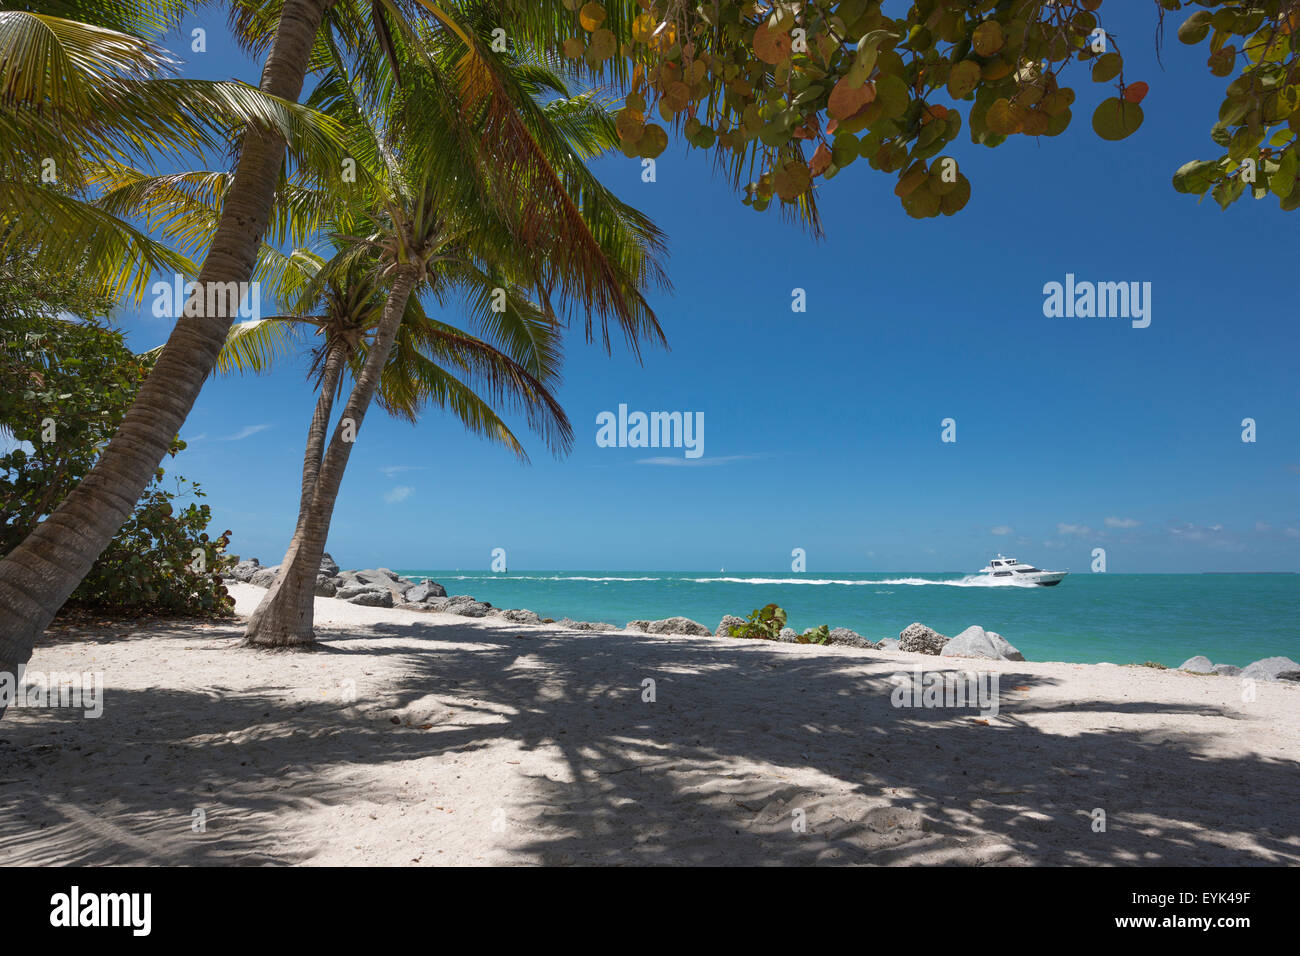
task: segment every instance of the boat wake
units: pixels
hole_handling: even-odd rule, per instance
[[[915,577],[863,580],[796,578],[747,578],[729,577],[695,578],[689,580],[698,583],[726,583],[760,585],[795,585],[818,586],[832,585],[851,586],[936,586],[982,588],[995,587],[1010,587],[1031,588],[1036,586],[1030,582],[1015,580],[995,580],[983,575],[970,575],[959,579],[948,579],[940,580]]]
[[[987,575],[972,575],[951,579],[932,579],[921,577],[910,577],[860,580],[794,577],[726,577],[666,578],[651,576],[624,577],[620,576],[579,576],[500,574],[489,574],[475,575],[440,575],[440,580],[472,581],[505,580],[509,581],[584,582],[600,583],[609,582],[640,582],[675,581],[704,584],[723,583],[766,586],[779,585],[828,586],[933,586],[971,588],[1008,587],[1032,588],[1036,586],[1031,582],[1015,579],[994,579]],[[430,576],[420,571],[412,577]]]
[[[440,580],[476,581],[481,580],[536,581],[572,581],[595,582],[635,582],[658,581],[663,579],[658,577],[601,577],[579,576],[529,575],[498,573],[477,575],[439,575]]]

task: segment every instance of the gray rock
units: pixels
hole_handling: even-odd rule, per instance
[[[939,656],[947,642],[948,638],[918,622],[914,622],[906,627],[899,635],[899,646],[901,650]]]
[[[338,588],[333,578],[324,574],[319,574],[316,580],[314,592],[315,596],[328,597],[333,597],[337,592]]]
[[[269,588],[273,585],[278,577],[280,569],[278,565],[274,567],[262,568],[258,570],[248,579],[248,583],[258,587]]]
[[[323,575],[330,577],[338,575],[340,568],[328,552],[324,552],[322,556],[319,572]]]
[[[425,581],[407,588],[403,593],[404,598],[406,602],[415,603],[423,602],[427,598],[434,595],[430,582]]]
[[[568,618],[564,618],[554,623],[563,627],[575,630],[598,631],[615,631],[619,629],[614,625],[602,622],[588,622],[578,621]]]
[[[1288,657],[1276,656],[1255,661],[1244,668],[1240,673],[1240,678],[1268,681],[1295,680],[1298,678],[1290,676],[1291,672],[1300,672],[1300,665]]]
[[[779,632],[778,641],[788,643],[798,643],[798,633],[793,628],[785,627]]]
[[[830,643],[838,645],[843,645],[869,649],[875,649],[878,645],[849,628],[835,628],[830,630]]]
[[[450,604],[444,607],[443,611],[467,617],[476,618],[486,617],[493,610],[491,606],[484,602],[473,601],[466,603]]]
[[[1218,664],[1213,667],[1212,672],[1217,675],[1228,676],[1236,676],[1240,674],[1242,670],[1240,667],[1228,664]]]
[[[391,585],[402,584],[406,584],[401,577],[397,575],[391,570],[384,568],[377,569],[367,569],[355,572],[360,577],[364,577],[367,582],[371,583]]]
[[[877,648],[884,650],[896,650],[900,649],[900,643],[899,639],[891,638],[885,638],[877,643]]]
[[[978,626],[971,626],[949,640],[944,644],[940,652],[940,656],[989,659],[998,660],[1025,661],[1023,655],[1000,635],[994,632],[989,632]]]
[[[426,578],[424,581],[416,585],[416,587],[428,589],[425,595],[417,600],[427,600],[430,598],[443,598],[447,597],[446,589],[440,584]]]
[[[249,582],[252,577],[261,567],[258,559],[253,558],[244,561],[240,561],[227,571],[226,576],[245,583]]]
[[[742,626],[747,623],[745,619],[732,615],[725,615],[722,619],[714,633],[716,637],[730,637],[730,628],[734,626]]]
[[[334,577],[334,581],[339,588],[357,586],[372,583],[364,580],[358,576],[358,572],[352,571],[342,571]]]
[[[390,608],[394,606],[393,593],[386,589],[372,588],[360,592],[344,599],[349,603],[364,606]]]
[[[343,571],[339,573],[339,577],[344,579],[349,584],[362,584],[381,585],[391,589],[409,586],[405,581],[388,569],[365,569],[352,571]]]
[[[1205,674],[1214,673],[1214,666],[1212,662],[1208,657],[1201,655],[1197,655],[1185,661],[1180,665],[1179,669],[1193,673],[1200,674]]]
[[[514,623],[527,624],[540,624],[541,620],[540,616],[531,610],[525,609],[511,609],[503,612],[504,618]]]
[[[470,617],[484,617],[493,609],[490,602],[480,601],[469,595],[455,595],[449,598],[443,599],[429,597],[425,602],[432,604],[437,601],[440,609],[447,613],[459,614]]]
[[[654,621],[629,621],[626,630],[646,632],[650,634],[663,635],[713,636],[711,632],[703,625],[690,619],[681,616]]]
[[[388,589],[374,585],[362,584],[345,584],[337,588],[335,597],[341,600],[350,600],[359,595],[366,593],[388,593],[391,599],[391,593]]]

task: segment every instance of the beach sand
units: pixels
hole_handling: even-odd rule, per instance
[[[365,608],[322,597],[315,612],[323,649],[309,654],[240,648],[238,624],[166,624],[50,631],[29,663],[32,671],[103,671],[106,690],[101,719],[65,709],[12,708],[0,723],[0,865],[105,864],[1176,864],[1300,864],[1300,823],[1294,809],[1300,774],[1300,685],[1261,683],[1246,701],[1240,679],[1121,666],[965,661],[906,653],[721,639],[582,632],[431,613]],[[985,722],[971,709],[893,707],[891,676],[916,666],[999,674],[1000,713]],[[265,591],[235,583],[238,611],[247,615]],[[643,700],[645,679],[654,681],[654,702]],[[1105,832],[1096,831],[1094,810],[1105,811]]]

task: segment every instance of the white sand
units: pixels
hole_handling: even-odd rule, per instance
[[[626,864],[953,863],[976,864],[1300,864],[1300,826],[1294,810],[1300,767],[1300,686],[1260,683],[1254,701],[1244,701],[1239,679],[1141,668],[1041,663],[961,662],[912,654],[717,639],[593,633],[364,607],[318,598],[317,621],[326,649],[306,655],[241,649],[238,627],[198,625],[51,631],[30,662],[32,671],[103,671],[107,690],[102,719],[66,710],[11,709],[0,723],[0,864]],[[894,708],[890,676],[918,664],[999,672],[1002,713],[984,725],[971,710]],[[265,591],[235,584],[239,610],[246,615]],[[642,680],[655,680],[656,702],[642,701]],[[1106,811],[1105,833],[1092,829],[1093,808]],[[206,831],[192,829],[196,809],[206,813]]]

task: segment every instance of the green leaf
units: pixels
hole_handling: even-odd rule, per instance
[[[1185,164],[1177,170],[1173,177],[1173,186],[1179,193],[1201,194],[1210,188],[1213,183],[1221,174],[1220,161],[1203,161],[1197,160]]]
[[[1285,151],[1280,158],[1277,171],[1270,177],[1269,186],[1273,193],[1283,200],[1287,199],[1292,193],[1294,189],[1298,164],[1297,152],[1292,148]]]
[[[1117,97],[1111,97],[1099,104],[1092,118],[1092,124],[1095,131],[1101,138],[1110,141],[1117,141],[1127,138],[1141,126],[1144,117],[1142,109],[1138,104],[1130,103]]]
[[[1119,75],[1122,70],[1123,62],[1119,53],[1109,52],[1098,58],[1092,67],[1092,79],[1096,82],[1107,82]]]

